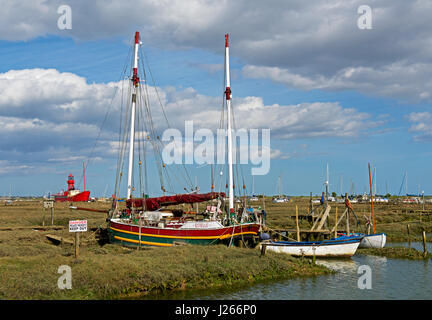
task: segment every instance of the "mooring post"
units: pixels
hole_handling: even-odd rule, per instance
[[[138,250],[140,250],[141,246],[141,234],[142,220],[140,216],[139,218],[139,241]]]
[[[266,244],[262,243],[261,246],[261,255],[259,256],[264,256],[266,251]]]
[[[51,225],[53,225],[53,221],[54,217],[53,212],[54,208],[52,206],[51,208]]]
[[[346,219],[346,233],[348,237],[350,233],[349,216],[350,212],[350,208],[348,207],[347,206]],[[345,203],[347,203],[348,196],[346,192],[345,195]]]
[[[79,233],[81,232],[75,232],[75,243],[74,241],[75,249],[75,259],[78,259],[79,253]]]
[[[337,228],[338,222],[337,224],[338,220],[338,207],[336,207],[335,217],[335,221],[334,234],[334,238],[337,238]]]
[[[296,223],[297,237],[297,241],[300,242],[300,233],[299,228],[298,213],[298,207],[296,204]]]
[[[426,232],[424,229],[422,233],[423,240],[424,256],[425,257],[426,257],[428,253],[427,248],[426,236]]]
[[[425,202],[424,195],[424,191],[422,191],[422,195],[423,201],[422,200],[423,207],[423,211],[425,211]]]

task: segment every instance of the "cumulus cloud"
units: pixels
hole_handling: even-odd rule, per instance
[[[0,134],[6,138],[0,140],[1,158],[7,160],[19,159],[23,163],[63,162],[69,159],[81,159],[92,152],[99,157],[113,157],[118,145],[122,92],[127,94],[127,89],[121,90],[125,82],[109,83],[87,83],[85,78],[71,73],[63,73],[53,69],[28,69],[24,70],[11,70],[0,75]],[[233,100],[236,128],[271,129],[271,139],[324,138],[351,138],[373,133],[374,128],[384,121],[372,121],[369,114],[360,112],[353,108],[344,108],[336,102],[332,103],[326,102],[305,103],[294,105],[266,105],[261,97],[250,96]],[[178,89],[171,87],[157,89],[158,97],[154,88],[149,87],[149,101],[153,107],[152,116],[157,134],[161,135],[168,125],[159,104],[160,100],[168,117],[169,125],[183,131],[186,120],[193,120],[195,129],[206,128],[213,130],[219,128],[221,116],[221,97],[212,97],[201,94],[192,88]],[[272,158],[281,158],[288,157],[280,149],[269,149]],[[110,104],[111,112],[107,113]],[[118,95],[113,97],[115,91]],[[127,102],[131,97],[126,97]]]
[[[365,94],[374,94],[380,96],[385,96],[399,99],[404,102],[418,102],[431,100],[432,81],[429,76],[432,72],[432,64],[399,62],[378,68],[366,67],[350,67],[342,69],[329,77],[322,75],[305,76],[300,74],[293,73],[288,69],[273,67],[267,67],[247,65],[242,69],[244,76],[252,78],[268,78],[276,82],[284,84],[288,86],[303,90],[311,90],[315,89],[335,91],[346,90],[356,90]]]
[[[408,131],[415,133],[413,139],[416,141],[423,141],[432,142],[432,114],[429,112],[414,112],[406,116],[407,120],[412,124]]]
[[[34,168],[34,166],[22,164],[17,164],[17,161],[0,160],[0,175],[7,174],[13,174],[18,172],[23,173],[27,173],[31,172]]]
[[[354,89],[364,93],[415,101],[431,101],[429,75],[432,68],[432,26],[429,21],[432,14],[432,3],[427,0],[410,1],[400,0],[377,0],[370,4],[372,11],[372,30],[362,30],[357,27],[358,7],[365,4],[363,0],[273,1],[269,4],[261,1],[242,0],[234,2],[225,0],[160,1],[140,0],[129,2],[114,0],[109,2],[77,0],[71,3],[73,26],[72,30],[58,30],[57,25],[57,8],[64,3],[59,0],[36,0],[20,2],[3,0],[0,16],[0,40],[26,40],[49,34],[69,36],[79,40],[89,40],[118,36],[130,38],[135,29],[140,31],[145,44],[173,49],[197,48],[223,54],[223,34],[230,33],[232,54],[248,66],[244,75],[256,77],[258,72],[262,71],[261,75],[293,87],[305,89],[339,90]],[[202,65],[212,72],[220,66]]]

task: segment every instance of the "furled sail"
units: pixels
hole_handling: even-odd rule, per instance
[[[225,197],[225,193],[219,192],[211,192],[204,194],[181,194],[170,196],[165,196],[145,199],[141,198],[133,198],[126,200],[126,204],[128,208],[135,207],[140,207],[145,208],[150,211],[157,210],[164,206],[174,205],[186,203],[197,203],[211,200],[216,199],[220,197]]]

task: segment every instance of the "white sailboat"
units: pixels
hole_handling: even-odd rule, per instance
[[[273,203],[284,203],[289,202],[289,199],[286,197],[282,196],[281,189],[281,175],[279,175],[278,180],[278,196],[273,199]]]
[[[386,242],[386,235],[383,233],[376,234],[375,227],[374,207],[373,205],[374,203],[372,185],[370,170],[370,163],[369,166],[369,178],[370,186],[371,206],[372,220],[374,232],[373,234],[364,235],[359,247],[362,248],[382,248],[385,246]],[[376,184],[376,179],[375,182]]]

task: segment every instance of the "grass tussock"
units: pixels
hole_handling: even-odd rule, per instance
[[[0,206],[0,227],[21,227],[13,230],[0,231],[0,299],[112,299],[143,295],[154,295],[172,290],[182,290],[192,288],[216,288],[235,285],[242,285],[262,281],[326,274],[330,271],[324,267],[312,264],[309,260],[296,259],[283,254],[268,252],[261,258],[259,250],[223,246],[182,246],[166,248],[144,247],[139,250],[109,244],[99,245],[94,231],[81,234],[81,243],[79,259],[74,260],[74,247],[68,244],[56,245],[47,239],[48,234],[72,240],[73,236],[66,230],[35,230],[30,227],[42,225],[43,215],[42,202],[30,204],[24,203],[15,203],[11,206]],[[55,204],[54,224],[66,227],[69,220],[80,219],[88,219],[89,229],[105,226],[105,215],[101,213],[68,210],[68,204]],[[62,265],[69,265],[72,270],[72,290],[60,290],[56,284],[60,276],[57,269]],[[50,223],[50,212],[45,211],[45,226]],[[86,203],[81,206],[100,208],[104,205]]]
[[[383,256],[383,257],[399,259],[418,260],[428,259],[432,258],[432,256],[429,252],[425,256],[423,252],[413,248],[399,247],[385,247],[383,248],[361,248],[357,250],[357,253],[367,255]]]
[[[90,247],[82,250],[78,262],[66,251],[62,253],[42,254],[38,253],[32,256],[9,256],[0,258],[0,298],[5,299],[109,299],[137,295],[155,294],[169,290],[193,288],[208,288],[242,284],[265,280],[285,279],[300,276],[309,276],[325,274],[329,271],[326,268],[313,264],[308,260],[295,259],[285,255],[269,253],[260,258],[259,250],[230,247],[221,245],[209,247],[197,246],[183,246],[167,248],[147,248],[142,250],[128,249],[115,245],[107,245],[100,247]],[[60,276],[57,272],[60,265],[69,265],[72,269],[72,290],[59,290],[56,282]]]
[[[295,277],[322,275],[331,272],[324,267],[313,264],[307,259],[296,259],[283,254],[268,252],[262,258],[258,249],[230,248],[222,245],[206,247],[198,246],[183,246],[168,248],[143,248],[139,251],[108,244],[102,246],[98,244],[95,229],[105,227],[105,213],[70,210],[68,203],[56,203],[54,210],[54,224],[65,228],[58,230],[34,230],[32,227],[51,224],[50,210],[44,210],[42,201],[34,202],[15,202],[11,205],[0,204],[0,299],[111,299],[144,295],[153,295],[171,290],[182,290],[192,288],[214,288],[252,283],[258,281],[284,279]],[[415,241],[421,239],[421,231],[432,232],[432,217],[427,214],[418,214],[419,205],[377,205],[375,209],[376,232],[384,232],[388,235],[387,241]],[[285,204],[272,204],[270,199],[266,199],[267,224],[273,228],[295,228],[295,209],[297,204],[300,215],[307,214],[309,206],[308,198],[295,197],[292,202]],[[47,239],[48,234],[72,240],[73,236],[67,230],[68,220],[87,219],[89,232],[81,234],[80,260],[75,261],[73,254],[73,246],[67,244],[56,245]],[[359,250],[363,253],[386,256],[391,258],[402,257],[412,259],[423,258],[423,253],[413,249],[401,248],[385,248],[377,250]],[[366,232],[364,216],[369,216],[369,204],[354,204],[354,209],[361,224],[356,226],[354,218],[350,220],[351,231]],[[72,267],[72,290],[58,290],[57,282],[60,275],[57,270],[62,264]],[[344,210],[344,204],[331,204],[332,208],[329,220],[329,227],[333,226],[336,206],[340,215]],[[80,206],[108,210],[110,203],[85,203]],[[312,225],[303,219],[300,223],[300,229],[309,229]],[[264,207],[260,200],[252,205]],[[338,227],[341,232],[345,227],[344,223]],[[407,224],[410,224],[410,235],[407,234]],[[5,227],[17,229],[5,231]],[[425,210],[432,209],[429,204]]]

